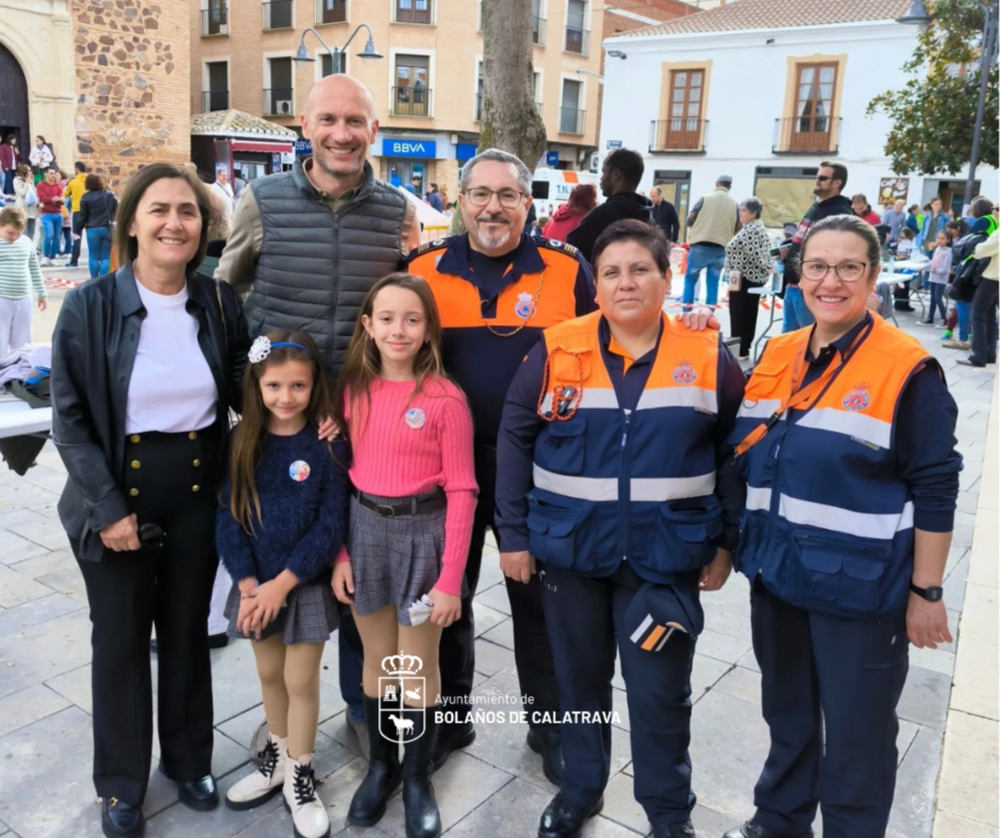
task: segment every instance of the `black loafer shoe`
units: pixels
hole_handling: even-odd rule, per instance
[[[696,838],[696,832],[690,819],[686,821],[664,826],[654,827],[651,838]]]
[[[723,838],[783,838],[771,832],[760,825],[752,818],[741,825],[726,832]],[[814,832],[811,829],[797,838],[813,838]]]
[[[543,764],[543,774],[553,785],[560,786],[563,775],[564,763],[561,747],[561,735],[558,730],[552,728],[538,727],[529,729],[527,736],[527,743],[531,750],[541,755]]]
[[[579,838],[586,821],[596,815],[602,810],[604,802],[603,796],[593,808],[580,807],[570,802],[559,792],[547,806],[541,817],[537,834],[538,838]]]
[[[177,784],[179,800],[190,808],[199,811],[206,811],[216,808],[219,804],[220,800],[214,777],[210,774],[192,781],[182,782],[177,781],[166,771],[161,761],[159,768],[160,773]]]
[[[143,835],[145,822],[141,809],[124,803],[112,797],[103,799],[102,808],[102,826],[103,834],[109,838],[138,838]]]
[[[470,722],[462,725],[457,725],[439,729],[433,757],[433,770],[435,771],[442,767],[454,751],[468,747],[475,741],[476,733],[474,725]]]
[[[225,647],[228,645],[230,638],[225,632],[217,634],[211,635],[210,634],[208,640],[210,649],[220,649]]]

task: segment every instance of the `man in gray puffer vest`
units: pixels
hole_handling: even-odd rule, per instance
[[[403,267],[404,257],[421,244],[415,206],[397,189],[376,179],[366,156],[379,128],[371,91],[351,76],[331,75],[312,86],[301,119],[304,136],[312,142],[313,156],[289,171],[257,179],[242,191],[233,215],[232,230],[215,275],[243,294],[252,291],[249,318],[251,338],[274,329],[305,329],[316,342],[331,380],[339,374],[364,298],[376,280]],[[349,721],[367,758],[368,739],[363,710],[362,673],[362,645],[350,612],[341,615],[339,638],[340,685]],[[251,752],[255,758],[267,741],[266,723],[254,738]]]
[[[242,191],[233,216],[232,231],[215,276],[231,284],[240,294],[253,293],[249,318],[251,337],[276,329],[305,329],[318,344],[328,373],[335,379],[341,367],[364,297],[375,281],[402,267],[405,256],[420,244],[415,206],[397,189],[377,179],[365,156],[379,129],[371,92],[362,83],[347,75],[331,75],[316,84],[309,93],[302,119],[303,135],[313,143],[313,155],[290,171],[257,179]]]

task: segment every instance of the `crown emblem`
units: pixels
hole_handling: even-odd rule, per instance
[[[381,665],[384,671],[389,674],[395,676],[414,676],[422,669],[423,665],[421,658],[417,656],[400,653],[402,654],[388,656],[382,659]]]

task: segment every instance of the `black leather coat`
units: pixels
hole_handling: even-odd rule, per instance
[[[104,551],[99,531],[127,516],[130,512],[122,486],[126,436],[126,404],[142,321],[145,315],[130,265],[94,280],[67,294],[54,332],[51,389],[53,405],[53,440],[70,475],[57,508],[75,555],[82,560],[99,561]],[[188,310],[199,322],[198,342],[215,379],[218,391],[217,421],[226,428],[230,409],[240,409],[241,379],[249,346],[248,332],[238,299],[231,287],[194,272],[188,276]],[[224,452],[220,450],[216,467],[220,475],[224,464]]]

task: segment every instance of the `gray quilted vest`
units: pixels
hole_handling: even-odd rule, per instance
[[[377,280],[401,267],[400,237],[408,200],[395,188],[376,179],[371,164],[365,162],[365,177],[357,194],[338,216],[334,214],[297,163],[294,170],[255,180],[250,185],[259,208],[263,232],[253,288],[253,306],[249,324],[252,337],[274,329],[303,329],[316,341],[328,373],[335,379],[342,365],[365,296]]]

